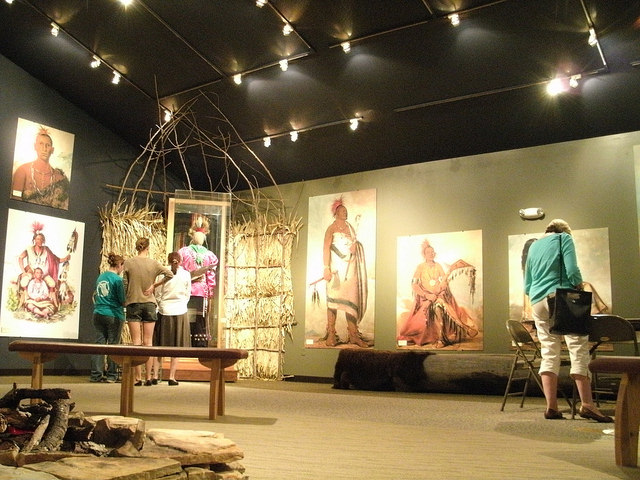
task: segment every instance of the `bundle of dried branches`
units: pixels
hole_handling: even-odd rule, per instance
[[[248,358],[237,363],[240,376],[267,379],[282,379],[284,372],[284,334],[290,334],[294,324],[293,305],[293,292],[290,268],[291,253],[301,224],[297,219],[287,223],[272,224],[263,216],[259,215],[251,221],[237,222],[231,226],[227,250],[227,281],[230,286],[226,291],[227,335],[229,346],[250,350]]]
[[[162,215],[151,210],[147,207],[137,207],[120,202],[109,205],[99,210],[99,214],[102,228],[102,247],[100,269],[101,273],[108,269],[108,254],[113,253],[128,258],[136,255],[135,246],[136,239],[142,237],[148,238],[150,242],[150,256],[164,264],[166,257],[166,226]],[[130,332],[126,323],[122,327],[121,344],[132,344]]]

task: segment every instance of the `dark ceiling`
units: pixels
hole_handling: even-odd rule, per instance
[[[144,146],[160,120],[158,104],[179,112],[188,104],[202,131],[211,133],[231,157],[203,156],[193,149],[183,152],[191,188],[198,190],[216,189],[230,157],[261,184],[269,184],[249,150],[237,146],[242,139],[280,184],[388,167],[630,131],[640,130],[640,1],[599,0],[270,0],[260,9],[254,0],[135,0],[126,8],[117,0],[5,0],[0,3],[0,53],[49,86],[135,146]],[[571,75],[581,75],[578,86],[552,98],[545,93],[547,82],[559,75],[566,85]],[[103,61],[98,69],[88,67],[94,53]],[[119,86],[111,83],[114,68],[123,75]],[[182,161],[173,163],[177,177],[184,179]],[[461,24],[454,28],[448,15],[458,12]],[[588,42],[590,27],[596,32],[597,43],[591,47]],[[349,130],[350,118],[361,118],[357,131]],[[286,21],[295,29],[287,37],[281,32]],[[57,38],[50,34],[51,21],[61,28]],[[301,131],[295,144],[288,135],[293,129]],[[345,54],[340,44],[350,39],[351,51]],[[289,70],[281,71],[279,61],[288,58]],[[272,136],[270,148],[264,147],[262,138]],[[232,80],[236,73],[243,74],[240,86]]]

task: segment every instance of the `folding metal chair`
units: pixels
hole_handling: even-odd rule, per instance
[[[594,343],[590,348],[591,359],[595,359],[598,353],[599,347],[605,344],[621,344],[625,343],[631,345],[635,356],[640,356],[639,348],[637,340],[635,328],[629,321],[619,316],[604,314],[593,315],[590,331],[589,341]],[[596,403],[599,407],[600,401],[600,395],[611,395],[615,398],[617,395],[617,389],[613,382],[610,382],[608,387],[604,385],[603,378],[612,378],[619,379],[619,375],[614,377],[609,375],[599,377],[598,373],[593,373],[592,378],[592,389]]]
[[[537,343],[533,338],[530,333],[520,321],[507,320],[506,325],[516,350],[514,356],[506,388],[504,393],[501,408],[503,412],[508,397],[522,396],[520,406],[522,409],[532,378],[543,393],[542,381],[538,372],[540,366],[541,352]],[[575,398],[572,402],[561,388],[559,390],[571,409],[572,419],[575,414]],[[525,381],[521,390],[511,391],[514,382]],[[561,360],[561,366],[569,365],[571,363],[567,360]]]

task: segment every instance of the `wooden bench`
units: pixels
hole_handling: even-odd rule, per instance
[[[62,342],[18,340],[9,343],[9,350],[17,352],[24,358],[32,362],[32,372],[31,387],[35,389],[42,388],[43,364],[54,359],[61,354],[69,354],[108,355],[117,363],[122,366],[122,374],[120,404],[120,415],[127,416],[133,411],[134,385],[134,367],[145,363],[149,357],[172,357],[197,358],[201,364],[210,369],[209,419],[216,419],[217,415],[224,415],[225,405],[225,391],[224,368],[234,365],[239,359],[247,358],[248,354],[245,350],[201,347],[174,347],[152,346],[108,345]]]
[[[640,427],[640,357],[634,356],[601,356],[591,361],[588,368],[594,373],[609,373],[622,374],[621,381],[618,392],[615,411],[615,459],[617,465],[636,467],[638,458],[638,438]]]

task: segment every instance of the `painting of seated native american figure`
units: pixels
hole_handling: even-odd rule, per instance
[[[80,296],[84,223],[10,209],[8,215],[0,313],[0,336],[78,339],[79,312],[78,303]]]
[[[482,236],[479,230],[473,231],[399,237],[397,243],[398,294],[397,299],[397,347],[404,348],[462,350],[483,350],[482,269]]]

